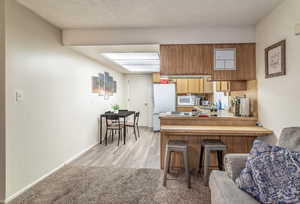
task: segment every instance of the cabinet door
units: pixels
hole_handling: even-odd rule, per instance
[[[206,93],[213,93],[213,82],[209,81],[212,79],[208,78],[204,78],[206,79],[203,79],[203,92]]]
[[[217,81],[216,84],[216,90],[217,92],[221,92],[221,81]]]
[[[177,79],[176,82],[177,89],[177,93],[181,94],[186,93],[188,93],[189,89],[188,91],[188,79]]]
[[[208,75],[212,74],[213,54],[213,45],[161,45],[160,47],[161,75]]]
[[[152,75],[152,79],[153,83],[160,83],[160,73],[153,73]]]
[[[222,81],[221,84],[221,91],[225,92],[229,91],[229,83],[226,81]]]
[[[235,48],[236,50],[236,70],[221,70],[213,71],[212,78],[214,80],[225,80],[229,81],[234,80],[255,80],[256,78],[256,47],[255,43],[242,43],[240,44],[216,44],[215,43],[214,48],[218,49],[221,48]]]
[[[247,81],[231,81],[230,84],[230,91],[243,91],[247,90]]]
[[[177,45],[161,45],[160,48],[160,63],[161,63],[160,67],[160,71],[161,75],[173,75],[186,74],[184,70],[183,60],[182,47]]]
[[[183,74],[196,75],[208,75],[212,74],[212,69],[211,69],[213,62],[212,57],[212,46],[208,45],[180,45],[181,49],[182,49],[183,61]]]
[[[188,92],[191,93],[199,93],[200,91],[200,85],[198,80],[196,79],[188,79]]]

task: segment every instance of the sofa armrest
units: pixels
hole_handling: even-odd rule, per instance
[[[239,176],[241,171],[245,168],[245,166],[248,156],[248,154],[226,154],[224,158],[225,166],[225,172],[228,177],[234,181]]]

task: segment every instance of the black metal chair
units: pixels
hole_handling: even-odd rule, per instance
[[[122,134],[122,129],[123,131],[124,127],[120,122],[120,117],[117,115],[107,115],[106,118],[106,126],[105,141],[105,145],[107,145],[108,136],[108,132],[111,131],[112,143],[113,141],[115,132],[118,132],[118,147],[119,145]]]
[[[137,136],[136,132],[138,132],[138,137],[140,137],[139,124],[139,122],[140,112],[136,112],[134,115],[134,121],[132,122],[126,122],[126,127],[130,127],[133,128],[134,132],[135,139],[137,140]]]

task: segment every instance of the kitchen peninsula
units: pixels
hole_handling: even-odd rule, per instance
[[[250,151],[253,142],[257,137],[272,134],[272,131],[264,128],[256,126],[257,118],[255,117],[245,117],[223,116],[211,116],[207,115],[203,116],[199,115],[193,116],[190,114],[177,113],[173,114],[160,114],[161,132],[161,168],[163,168],[163,164],[166,145],[169,140],[184,140],[188,142],[189,152],[189,162],[190,168],[197,168],[199,163],[200,147],[201,140],[206,139],[221,139],[227,146],[227,153],[247,153]],[[172,159],[172,166],[177,168],[182,166],[181,155],[176,153]],[[216,167],[216,155],[211,155],[211,167]]]

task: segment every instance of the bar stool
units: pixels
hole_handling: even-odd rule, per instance
[[[191,188],[190,176],[188,164],[188,150],[187,143],[184,141],[174,140],[170,140],[166,146],[166,152],[165,154],[164,169],[163,186],[166,186],[167,179],[167,175],[169,171],[170,165],[171,152],[172,153],[176,152],[180,152],[184,155],[183,156],[185,171],[186,178],[187,180],[188,188]]]
[[[223,168],[223,155],[226,150],[226,146],[221,140],[215,139],[203,139],[201,143],[201,151],[200,155],[199,168],[198,173],[200,173],[202,168],[203,157],[204,155],[204,176],[203,174],[204,180],[204,184],[207,185],[208,185],[209,172],[210,158],[211,152],[215,152],[217,153],[218,167],[221,171]]]

